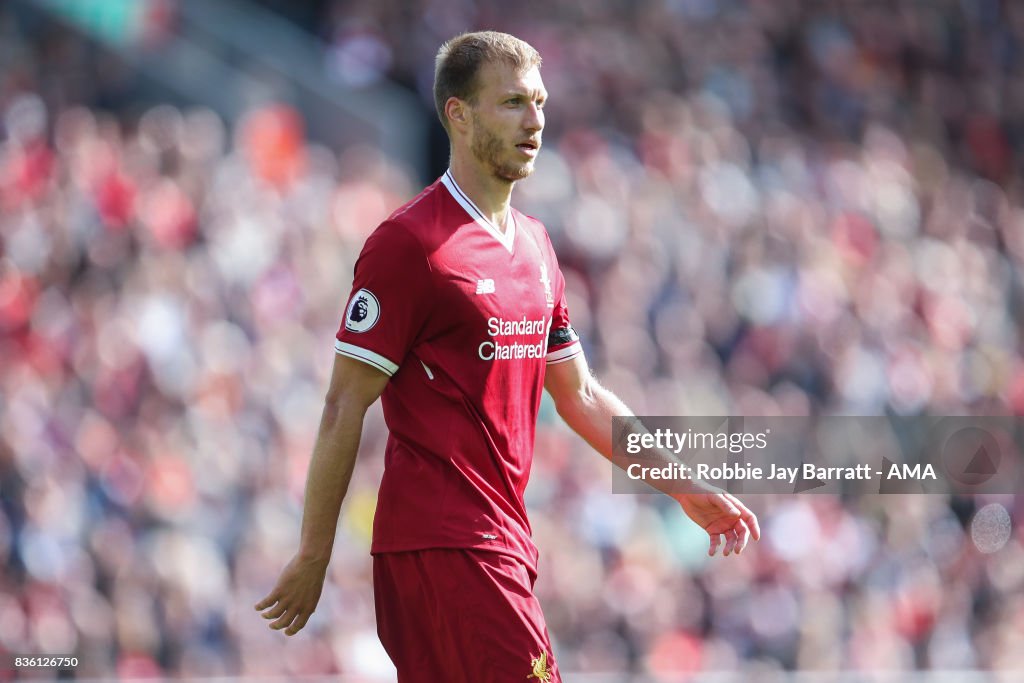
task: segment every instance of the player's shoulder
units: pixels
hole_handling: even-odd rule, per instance
[[[424,227],[429,225],[434,214],[437,200],[437,183],[435,182],[425,188],[417,195],[390,214],[370,235],[368,241],[379,242],[388,242],[393,241],[402,242],[409,241],[413,238],[418,242],[424,231]]]
[[[443,187],[439,179],[426,187],[416,196],[398,208],[388,217],[387,221],[407,225],[422,225],[427,224],[435,220],[439,204],[443,198]]]
[[[425,247],[433,241],[432,236],[444,227],[446,214],[450,209],[445,202],[445,189],[439,180],[427,186],[415,197],[394,211],[377,229],[382,233],[381,237],[390,236],[396,239],[401,239],[406,235],[411,235]]]
[[[534,216],[525,213],[512,206],[512,210],[517,221],[521,223],[527,222],[531,224],[536,228],[545,232],[546,234],[547,230],[542,221]]]
[[[541,220],[531,215],[524,213],[513,207],[512,210],[518,227],[529,231],[536,239],[539,238],[546,242],[550,243],[550,237],[546,227]]]
[[[411,225],[399,219],[388,218],[376,227],[367,238],[362,251],[364,256],[371,253],[393,259],[405,256],[411,258],[423,252],[422,242]]]

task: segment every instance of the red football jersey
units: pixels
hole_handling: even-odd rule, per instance
[[[535,569],[537,556],[523,499],[532,461],[537,416],[547,364],[569,360],[582,351],[571,327],[564,297],[564,280],[543,224],[512,209],[504,232],[498,230],[460,189],[449,171],[371,233],[356,263],[353,290],[336,341],[336,352],[364,361],[391,376],[382,396],[384,416],[390,432],[374,523],[373,553],[445,547],[486,548],[513,554]]]

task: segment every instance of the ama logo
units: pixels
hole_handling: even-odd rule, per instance
[[[347,330],[358,333],[366,332],[378,322],[380,315],[380,305],[375,295],[367,289],[361,289],[352,296],[346,313],[345,326]]]

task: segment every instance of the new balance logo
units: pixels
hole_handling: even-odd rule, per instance
[[[495,284],[493,279],[480,279],[477,282],[476,295],[495,293]]]

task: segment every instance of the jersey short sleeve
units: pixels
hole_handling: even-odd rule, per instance
[[[576,332],[571,325],[565,294],[565,281],[560,269],[556,267],[556,286],[555,291],[557,295],[552,315],[552,320],[548,337],[546,361],[549,364],[564,362],[572,359],[581,354],[583,350]]]
[[[363,361],[390,376],[396,372],[419,335],[430,313],[432,282],[429,265],[419,240],[405,226],[389,221],[378,227],[367,240],[356,263],[352,291],[336,337],[335,352]]]

